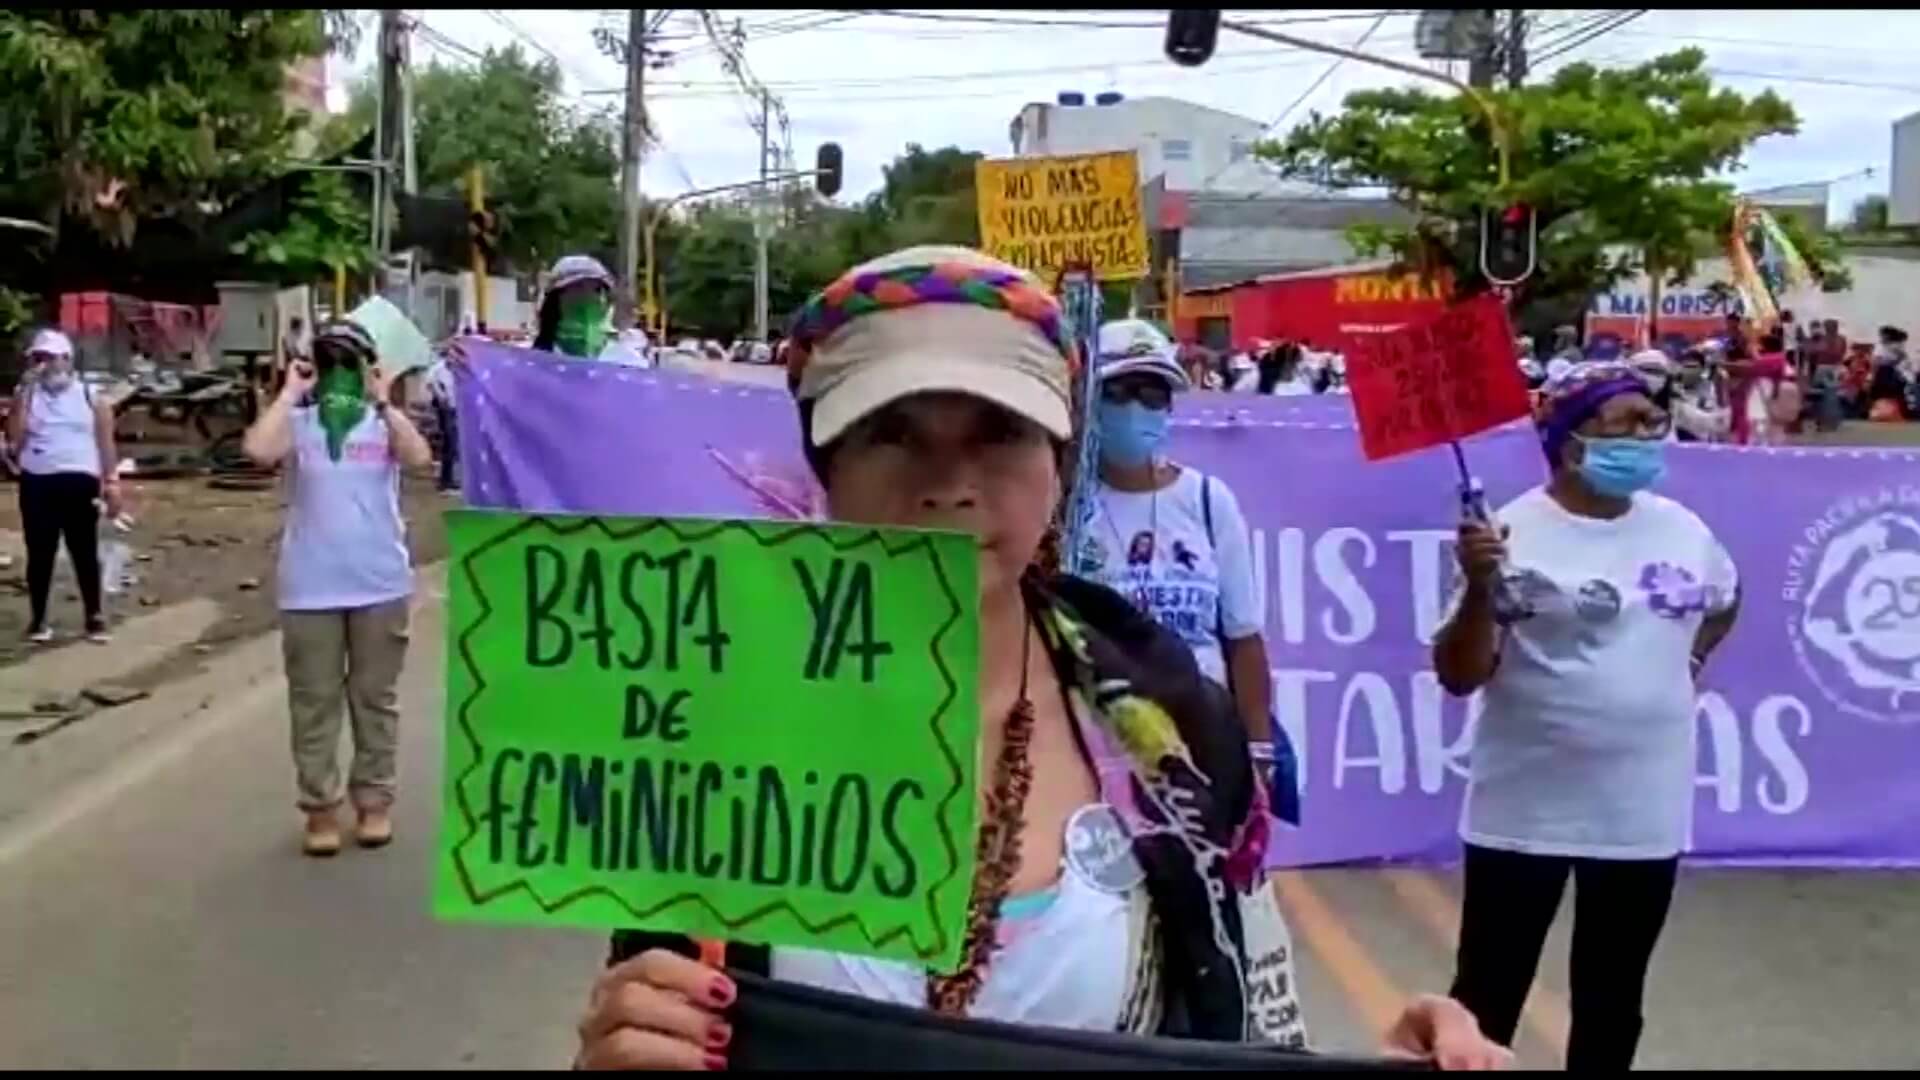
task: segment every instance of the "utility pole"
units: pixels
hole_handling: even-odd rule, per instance
[[[771,173],[770,120],[772,95],[762,87],[760,94],[762,109],[758,128],[760,137],[759,172],[762,187],[756,190],[755,201],[758,205],[754,218],[756,253],[754,284],[754,341],[767,342],[769,335],[769,269],[768,265],[769,195],[764,185]]]
[[[1492,87],[1497,66],[1497,55],[1499,51],[1498,14],[1495,9],[1484,9],[1481,13],[1484,21],[1479,26],[1473,42],[1473,51],[1469,64],[1468,85],[1485,90]]]
[[[636,270],[642,217],[640,179],[645,133],[644,91],[646,11],[634,8],[630,13],[626,48],[627,80],[622,145],[621,188],[621,225],[618,241],[618,268],[616,272],[616,322],[623,329],[634,326],[637,288]]]
[[[418,189],[414,113],[414,90],[411,61],[411,23],[403,21],[396,24],[395,44],[398,96],[397,123],[399,128],[398,185],[401,193],[408,196],[417,195]],[[418,322],[418,254],[410,248],[400,255],[400,269],[405,277],[404,309],[409,318]],[[393,224],[389,221],[387,235],[392,236]]]
[[[1510,9],[1505,52],[1505,73],[1509,89],[1516,89],[1521,86],[1527,73],[1527,61],[1525,45],[1526,19],[1524,9]]]
[[[379,27],[379,97],[376,122],[375,171],[373,214],[375,251],[379,275],[383,276],[392,232],[389,210],[395,168],[400,164],[404,102],[401,80],[401,57],[404,34],[402,10],[382,8]]]

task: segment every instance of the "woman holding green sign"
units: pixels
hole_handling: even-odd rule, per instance
[[[1268,826],[1266,799],[1252,772],[1245,731],[1225,690],[1200,673],[1186,644],[1106,587],[1058,575],[1049,525],[1061,500],[1076,353],[1057,304],[1031,275],[967,249],[925,246],[858,266],[812,300],[795,318],[788,365],[807,454],[837,522],[966,531],[980,537],[982,823],[962,966],[948,975],[887,960],[730,943],[716,960],[726,968],[938,1014],[1042,1027],[1303,1046],[1284,925],[1261,871]],[[594,988],[576,1063],[581,1068],[725,1069],[737,986],[685,937],[629,930],[614,936],[611,966]],[[1511,1060],[1455,1001],[1430,995],[1412,1003],[1388,1037],[1392,1049],[1455,1068],[1495,1067]]]

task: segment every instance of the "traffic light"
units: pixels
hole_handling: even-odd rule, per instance
[[[434,196],[419,196],[396,192],[394,200],[398,214],[391,242],[391,250],[402,251],[418,248],[430,253],[435,262],[461,264],[467,260],[470,244],[469,212],[464,199]]]
[[[497,216],[490,210],[478,210],[469,212],[468,224],[469,242],[489,263],[493,262],[497,253],[499,241],[499,222]]]
[[[841,189],[844,177],[843,157],[842,148],[836,143],[828,142],[821,145],[817,151],[815,183],[817,192],[824,197],[831,197],[837,194]]]
[[[1197,67],[1207,62],[1215,51],[1222,12],[1218,10],[1172,10],[1169,15],[1165,46],[1167,56],[1181,66]]]
[[[1530,277],[1537,267],[1537,218],[1533,208],[1523,203],[1514,203],[1500,208],[1487,210],[1483,215],[1481,234],[1481,269],[1487,279],[1495,285],[1516,285]]]

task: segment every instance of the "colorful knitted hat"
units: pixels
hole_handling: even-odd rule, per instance
[[[976,251],[950,246],[923,246],[896,252],[854,268],[810,300],[793,318],[787,341],[789,383],[797,400],[813,403],[812,442],[825,447],[861,419],[901,398],[924,392],[957,392],[979,397],[1021,415],[1063,441],[1071,436],[1070,379],[1078,361],[1059,305],[1034,276]]]
[[[1646,394],[1648,384],[1631,364],[1616,362],[1594,362],[1573,365],[1543,386],[1536,405],[1534,418],[1549,463],[1558,465],[1562,448],[1576,429],[1592,417],[1612,398],[1625,394]]]

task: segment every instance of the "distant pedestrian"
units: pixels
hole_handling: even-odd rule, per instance
[[[429,368],[426,378],[426,385],[439,439],[439,471],[437,489],[444,493],[458,489],[459,442],[457,421],[456,392],[451,361],[442,356]]]
[[[354,750],[347,786],[359,816],[355,838],[363,847],[380,847],[392,839],[391,807],[397,774],[398,682],[405,657],[413,579],[399,504],[399,469],[429,466],[432,451],[402,411],[391,402],[391,377],[381,370],[372,336],[354,322],[336,322],[321,328],[314,341],[314,362],[293,364],[281,394],[244,437],[246,454],[262,466],[288,461],[288,512],[280,549],[278,583],[299,807],[308,814],[302,848],[310,856],[332,856],[342,845],[336,811],[342,799],[338,758],[343,706],[351,713]]]
[[[74,346],[64,333],[48,328],[33,336],[26,353],[28,368],[16,391],[8,419],[8,442],[20,469],[19,502],[27,554],[27,576],[31,615],[27,638],[38,645],[53,641],[55,635],[48,620],[48,604],[58,551],[64,538],[81,597],[88,640],[100,645],[108,641],[98,543],[99,501],[104,500],[110,517],[120,513],[120,495],[115,472],[114,416],[110,404],[93,396],[89,387],[74,374]]]

